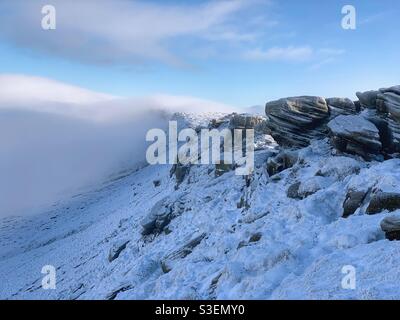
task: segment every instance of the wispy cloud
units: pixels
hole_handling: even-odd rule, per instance
[[[342,49],[330,48],[321,48],[323,49],[319,49],[318,52],[320,55],[331,56],[337,56],[345,54],[346,50]]]
[[[313,57],[314,50],[309,46],[302,46],[298,47],[294,46],[287,47],[274,47],[266,50],[260,49],[255,49],[246,51],[243,56],[245,59],[259,61],[306,61]]]
[[[179,53],[175,52],[173,44],[176,39],[182,40],[188,37],[202,41],[245,41],[254,40],[254,33],[245,31],[246,22],[241,21],[239,28],[236,22],[247,10],[254,10],[255,7],[268,5],[269,0],[225,0],[183,4],[169,4],[147,1],[109,0],[90,0],[74,1],[54,0],[50,3],[57,9],[57,30],[47,32],[41,29],[41,8],[48,2],[43,0],[16,0],[0,2],[0,37],[17,45],[68,58],[94,63],[141,63],[145,61],[160,61],[166,63],[179,65],[185,62]],[[255,15],[255,19],[261,15]]]
[[[316,51],[315,59],[318,61],[314,63],[309,67],[309,70],[314,71],[318,70],[325,66],[333,63],[337,61],[338,58],[346,53],[346,50],[342,49],[332,48],[322,48]]]

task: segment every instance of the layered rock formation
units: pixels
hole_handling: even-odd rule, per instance
[[[382,144],[380,141],[379,131],[373,123],[360,116],[353,115],[345,116],[342,115],[337,117],[328,123],[328,127],[330,131],[331,140],[334,147],[341,152],[351,153],[361,155],[365,158],[367,158],[371,155],[378,154],[382,149]]]
[[[353,101],[347,98],[327,98],[326,101],[328,105],[329,110],[331,119],[339,115],[350,115],[358,113],[360,109]]]
[[[268,125],[272,132],[272,135],[277,142],[282,145],[303,147],[308,145],[312,139],[322,136],[321,125],[325,120],[329,118],[329,111],[327,103],[325,99],[321,97],[304,96],[287,98],[267,103],[265,108],[269,121]]]
[[[354,102],[346,98],[327,98],[307,96],[286,98],[266,103],[265,111],[268,118],[267,127],[271,130],[271,134],[281,146],[299,148],[307,146],[313,139],[324,138],[329,135],[333,146],[341,152],[359,155],[368,160],[372,159],[389,158],[395,157],[400,150],[400,85],[375,91],[357,92],[358,101]]]
[[[358,92],[357,95],[360,101],[362,107],[373,110],[372,116],[376,118],[380,118],[382,122],[381,127],[381,131],[386,130],[385,144],[388,152],[400,152],[400,86],[394,86],[389,88],[384,88],[377,91]]]
[[[385,233],[386,238],[391,241],[398,240],[400,240],[400,218],[397,214],[392,216],[386,217],[381,223],[381,228]]]

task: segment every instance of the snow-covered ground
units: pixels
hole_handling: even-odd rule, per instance
[[[365,214],[366,204],[348,218],[342,218],[343,204],[348,190],[379,190],[392,192],[400,189],[400,158],[381,162],[368,162],[346,155],[336,156],[325,138],[299,151],[299,159],[294,166],[270,178],[266,171],[266,162],[271,153],[270,148],[256,152],[256,170],[249,181],[231,171],[216,178],[214,166],[192,166],[183,183],[177,189],[175,178],[170,176],[171,165],[148,166],[112,180],[92,191],[77,195],[69,200],[60,202],[44,212],[28,216],[3,218],[0,222],[0,298],[5,299],[306,299],[384,299],[400,298],[400,243],[386,240],[379,223],[389,212],[372,215]],[[142,235],[142,221],[160,200],[175,212],[173,216],[160,234]],[[42,290],[42,267],[46,265],[52,265],[57,269],[55,290]],[[349,265],[354,266],[356,273],[356,286],[355,290],[342,288],[342,268]],[[287,189],[296,182],[301,182],[299,192],[310,195],[303,199],[287,198]],[[113,260],[108,257],[119,248],[121,252]],[[197,125],[205,125],[197,118],[190,120]]]

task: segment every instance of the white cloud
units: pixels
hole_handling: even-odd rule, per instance
[[[313,71],[318,70],[324,66],[332,63],[335,62],[335,59],[331,57],[329,58],[327,58],[312,65],[311,66],[309,69]]]
[[[274,47],[266,50],[258,49],[250,50],[244,53],[244,58],[251,60],[260,61],[305,61],[310,59],[313,55],[314,51],[311,47],[307,46],[296,47],[294,46],[290,46],[288,47]]]
[[[16,0],[0,2],[0,36],[18,45],[66,57],[93,63],[140,63],[144,61],[160,61],[172,64],[183,64],[182,57],[174,51],[173,44],[176,38],[183,39],[188,36],[199,39],[214,41],[246,41],[255,37],[250,33],[241,30],[246,23],[242,21],[239,26],[233,21],[245,11],[256,6],[268,4],[269,0],[229,0],[211,1],[199,4],[168,4],[145,1],[110,0],[88,0],[76,1],[54,0],[50,3],[55,6],[57,14],[57,30],[45,31],[41,29],[41,7],[49,1],[42,0]]]
[[[75,86],[66,84],[53,80],[41,77],[21,75],[17,74],[0,74],[0,102],[3,103],[7,101],[19,101],[24,102],[38,100],[52,102],[75,103],[93,103],[116,98],[116,97],[109,95],[95,92]]]
[[[325,66],[333,63],[337,61],[338,57],[344,55],[347,51],[343,49],[331,48],[322,48],[317,51],[316,58],[318,61],[314,63],[314,64],[310,66],[309,70],[314,71],[318,70]]]
[[[68,85],[48,79],[21,75],[0,75],[0,217],[8,214],[22,213],[27,209],[48,205],[61,198],[69,196],[82,188],[97,184],[110,175],[135,166],[144,161],[146,148],[145,134],[151,128],[164,128],[169,115],[174,112],[236,111],[233,107],[214,102],[190,97],[178,97],[163,95],[138,98],[118,98]]]

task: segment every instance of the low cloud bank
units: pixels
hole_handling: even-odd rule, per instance
[[[145,98],[125,99],[93,92],[47,79],[17,75],[0,75],[0,217],[32,211],[50,205],[56,201],[67,197],[83,188],[89,187],[101,182],[111,175],[136,166],[145,161],[145,152],[148,145],[145,140],[146,133],[150,128],[165,128],[170,115],[174,112],[225,112],[232,111],[229,106],[190,97],[157,96]]]

